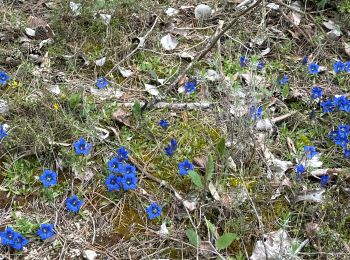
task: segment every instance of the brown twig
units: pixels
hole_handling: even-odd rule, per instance
[[[232,19],[226,27],[222,29],[219,33],[215,33],[213,37],[206,48],[205,48],[195,56],[195,57],[182,71],[170,85],[165,92],[164,95],[165,96],[176,87],[179,81],[184,78],[184,77],[189,70],[199,61],[206,56],[210,50],[214,47],[219,39],[231,28],[235,25],[238,19],[238,18],[242,16],[256,7],[262,2],[262,0],[258,0],[258,1],[249,7],[242,11],[238,12],[234,15]],[[157,103],[161,101],[161,97],[156,97],[147,104],[147,102],[142,108],[143,111],[147,108],[151,108]]]

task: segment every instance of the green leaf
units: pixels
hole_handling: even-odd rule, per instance
[[[289,88],[288,84],[285,84],[282,89],[281,91],[282,97],[286,98],[288,96],[289,92]]]
[[[220,236],[216,242],[216,246],[217,250],[225,249],[225,248],[229,247],[232,242],[238,238],[237,234],[233,233],[226,233],[221,236],[221,238]]]
[[[217,145],[217,151],[219,155],[219,156],[223,157],[223,156],[225,152],[226,147],[225,146],[225,138],[221,138]]]
[[[212,154],[209,154],[207,159],[206,168],[205,178],[207,182],[210,182],[214,173],[214,164],[213,159],[211,155]]]
[[[188,173],[193,183],[199,188],[203,188],[202,178],[199,174],[194,171],[188,171]]]
[[[185,232],[188,238],[190,243],[195,246],[197,247],[199,246],[201,241],[200,238],[195,231],[196,230],[191,229],[187,229]]]
[[[215,236],[216,232],[216,228],[214,224],[212,224],[209,220],[205,218],[206,223],[209,231],[211,234],[211,235]]]
[[[132,108],[133,115],[135,119],[136,120],[140,120],[141,116],[141,105],[139,101],[137,99],[134,103],[133,107]]]
[[[76,94],[73,94],[70,96],[68,102],[69,100],[69,106],[73,109],[74,109],[78,106],[81,101],[81,97],[79,93],[74,93]]]

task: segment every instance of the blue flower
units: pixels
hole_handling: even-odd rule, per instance
[[[247,65],[248,61],[248,60],[245,56],[241,56],[239,62],[240,60],[240,65],[241,67],[245,67]]]
[[[257,65],[257,69],[260,70],[262,70],[265,64],[263,60],[260,60]]]
[[[283,75],[281,79],[280,78],[280,83],[281,85],[285,85],[288,81],[289,80],[287,75]]]
[[[343,71],[344,71],[345,67],[345,65],[342,61],[338,61],[333,64],[333,69],[335,72],[337,74]]]
[[[350,126],[345,124],[340,124],[338,127],[339,135],[345,137],[343,136],[348,136],[350,132]]]
[[[90,152],[91,147],[91,143],[86,143],[85,139],[83,138],[81,138],[73,144],[75,149],[76,154],[79,155],[88,155]]]
[[[8,82],[10,78],[9,76],[5,71],[1,71],[0,74],[0,84],[4,86],[5,85],[7,84],[7,80]]]
[[[109,162],[108,160],[108,164],[107,162],[109,169],[109,171],[113,173],[122,173],[123,175],[124,171],[124,168],[122,162],[120,162],[120,161],[117,157],[113,157]]]
[[[125,174],[122,180],[123,188],[126,191],[132,189],[132,190],[136,190],[137,186],[137,178],[135,174]]]
[[[122,147],[120,147],[117,151],[117,157],[120,162],[125,161],[129,160],[128,159],[128,152],[123,145]]]
[[[0,124],[0,140],[1,140],[7,136],[8,134],[5,130],[4,126]]]
[[[344,151],[344,158],[348,159],[349,157],[350,159],[350,149],[344,149],[343,153]]]
[[[83,204],[83,201],[79,199],[76,195],[72,195],[72,196],[66,199],[66,208],[70,211],[75,212],[73,213],[78,213]]]
[[[320,184],[322,187],[326,187],[327,184],[329,180],[329,175],[323,175],[322,177],[321,175]]]
[[[154,202],[153,202],[148,206],[150,207],[147,207],[146,211],[150,220],[152,220],[160,216],[161,216],[162,211],[162,207],[158,205]]]
[[[348,137],[338,136],[339,137],[334,140],[335,144],[340,146],[344,148],[348,145],[349,142],[347,138]]]
[[[301,174],[305,172],[305,168],[303,164],[298,164],[296,168],[296,172],[299,174]]]
[[[124,179],[120,176],[117,176],[113,174],[110,174],[106,180],[105,179],[105,183],[108,189],[108,191],[118,191],[121,189],[122,183],[122,179]]]
[[[102,77],[101,77],[97,79],[96,86],[101,89],[103,89],[107,87],[109,83],[108,82],[106,78]]]
[[[13,242],[16,232],[10,227],[6,227],[6,229],[2,232],[0,232],[1,241],[2,245],[6,246],[7,245],[11,245]]]
[[[15,233],[15,235],[11,244],[9,245],[13,248],[17,250],[22,250],[24,246],[28,244],[29,240],[28,240],[23,236],[19,233]]]
[[[136,174],[136,170],[135,166],[127,163],[127,164],[124,165],[124,174]]]
[[[335,97],[333,102],[335,106],[337,106],[341,111],[350,112],[350,103],[349,98],[348,100],[345,96],[341,95],[342,96],[337,96]]]
[[[192,81],[190,81],[186,82],[184,88],[185,86],[185,93],[188,94],[193,93],[196,89],[196,81],[194,80]]]
[[[321,106],[322,108],[324,113],[333,112],[334,112],[335,108],[335,106],[334,102],[330,100],[325,100],[327,101],[321,102]]]
[[[323,90],[317,86],[316,86],[312,89],[311,93],[311,97],[312,99],[316,99],[322,97],[323,93]]]
[[[41,182],[42,182],[44,187],[47,188],[51,187],[57,184],[57,173],[53,171],[49,170],[44,170],[43,174],[39,178]]]
[[[262,118],[263,109],[260,105],[257,109],[256,106],[252,106],[250,109],[250,115],[253,120],[260,119]]]
[[[164,119],[161,119],[159,122],[159,126],[161,126],[165,131],[169,126],[170,125],[168,121]]]
[[[172,157],[175,152],[177,148],[177,143],[175,139],[173,138],[172,138],[169,145],[168,146],[164,148],[165,153],[167,156]]]
[[[310,63],[312,64],[309,64],[308,68],[310,75],[317,74],[319,73],[319,65],[315,63]]]
[[[54,229],[54,225],[52,224],[41,224],[40,228],[41,229],[37,230],[37,235],[43,240],[49,239],[55,235]]]
[[[307,158],[311,159],[316,155],[319,153],[317,152],[315,147],[313,146],[304,146],[304,152],[307,157]]]
[[[306,54],[306,57],[305,55],[301,61],[302,64],[304,65],[308,63],[308,57]]]
[[[345,64],[344,71],[348,73],[350,73],[350,61],[347,61]]]
[[[188,171],[193,170],[194,168],[193,164],[189,161],[186,159],[187,160],[182,161],[184,162],[178,163],[179,173],[181,175],[188,175]]]

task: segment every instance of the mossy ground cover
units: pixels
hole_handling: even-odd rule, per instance
[[[30,241],[22,250],[15,250],[7,245],[0,246],[0,257],[10,259],[79,259],[87,249],[95,251],[100,259],[148,259],[159,258],[182,259],[249,259],[257,242],[269,233],[281,229],[286,230],[292,241],[287,257],[305,259],[321,258],[348,259],[350,234],[349,181],[349,159],[343,157],[343,149],[336,145],[327,135],[340,124],[350,124],[347,111],[324,112],[320,103],[337,95],[348,96],[350,77],[348,72],[335,73],[332,66],[337,60],[350,60],[343,44],[350,44],[346,20],[349,15],[348,0],[336,6],[326,1],[307,3],[306,8],[312,15],[303,15],[300,26],[292,26],[282,13],[290,15],[291,9],[281,5],[279,11],[260,6],[239,19],[238,23],[227,32],[205,58],[195,64],[178,87],[193,79],[197,80],[196,91],[190,94],[180,93],[175,89],[162,99],[168,104],[163,108],[141,109],[143,103],[152,100],[153,96],[145,90],[145,84],[153,84],[162,94],[190,60],[183,53],[192,54],[202,50],[210,37],[216,33],[219,20],[229,22],[237,6],[229,1],[205,1],[217,10],[211,19],[205,22],[194,19],[194,7],[179,8],[190,4],[185,1],[138,2],[130,0],[82,1],[78,14],[73,11],[70,1],[59,0],[46,3],[35,1],[6,1],[0,4],[2,14],[0,52],[0,71],[5,71],[11,78],[0,86],[0,99],[6,102],[9,110],[0,114],[0,125],[6,125],[7,136],[0,140],[0,232],[10,226]],[[109,192],[104,182],[111,172],[107,165],[122,145],[129,153],[129,163],[136,166],[137,190]],[[29,16],[40,18],[48,22],[54,34],[53,41],[41,47],[40,54],[32,55],[23,40],[24,32],[30,25]],[[308,166],[300,179],[295,167],[303,161],[305,146],[316,146],[322,167]],[[261,130],[248,112],[252,106],[263,107],[263,119],[276,119],[271,129]],[[322,23],[328,19],[334,19],[344,34],[340,40],[330,40]],[[46,168],[58,173],[57,185],[45,189],[38,178]],[[43,243],[36,233],[42,223],[54,223],[55,237]],[[279,176],[266,157],[266,148],[277,158],[290,163]],[[175,50],[165,51],[159,39],[170,31],[180,42]],[[75,193],[84,203],[77,214],[67,211],[66,200]],[[77,155],[73,143],[82,137],[91,144],[91,150],[87,156]],[[298,200],[300,193],[323,190],[322,202]],[[186,159],[195,165],[194,172],[187,175],[179,175],[179,163]],[[152,201],[163,207],[160,216],[150,220],[146,210]],[[175,104],[210,102],[209,108],[177,109]],[[178,144],[174,156],[168,157],[163,151],[173,137]],[[321,100],[310,99],[312,88],[317,85],[325,91]],[[311,76],[307,67],[313,62],[324,67],[323,71]],[[105,90],[98,90],[96,79],[105,76],[109,83]],[[175,18],[169,18],[164,12],[170,6],[181,10]],[[208,77],[208,69],[216,71],[221,79],[211,81]],[[124,78],[117,66],[130,69],[134,74]],[[132,55],[128,56],[146,35],[145,44]],[[324,174],[330,178],[325,187],[320,187],[320,179]],[[107,26],[99,14],[112,14]],[[165,118],[170,126],[164,130],[158,123]],[[31,45],[41,44],[42,40],[29,37]],[[242,55],[249,59],[246,67],[239,63]],[[100,67],[94,62],[106,56],[106,62]],[[289,78],[287,84],[279,83],[284,74]],[[265,66],[259,71],[255,65],[262,60]],[[300,62],[307,54],[309,58],[307,65]],[[316,169],[326,171],[319,175],[313,174]],[[59,79],[58,74],[64,72],[64,79]],[[262,150],[261,134],[265,140]]]

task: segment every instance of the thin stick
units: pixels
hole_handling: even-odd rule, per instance
[[[221,30],[218,34],[215,33],[213,37],[208,46],[201,51],[196,56],[183,70],[171,84],[167,89],[165,92],[165,95],[169,93],[170,91],[176,87],[178,83],[194,65],[195,64],[204,57],[205,57],[208,52],[215,46],[217,42],[229,29],[235,25],[239,17],[245,14],[260,4],[262,0],[258,0],[257,2],[246,9],[234,15],[234,16],[227,26]],[[152,107],[162,99],[160,97],[156,97],[147,104],[147,102],[142,108],[144,111],[147,107],[151,108]]]

